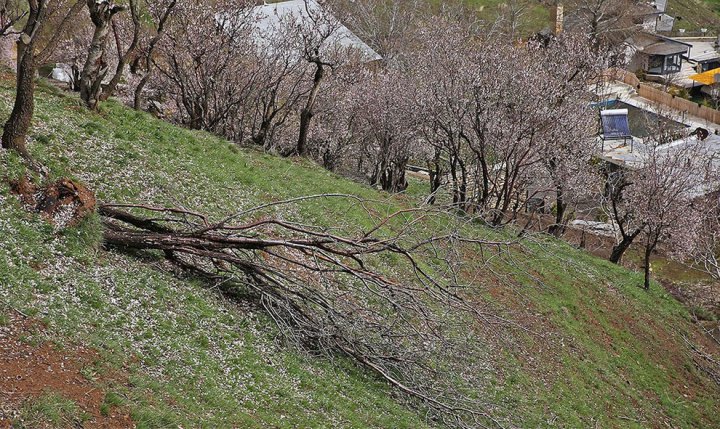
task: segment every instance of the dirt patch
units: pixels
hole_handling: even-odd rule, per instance
[[[44,395],[55,394],[74,402],[88,418],[82,422],[73,422],[72,427],[85,429],[100,428],[108,429],[131,428],[135,426],[127,411],[122,408],[111,407],[103,414],[100,409],[106,395],[101,385],[105,380],[90,381],[82,375],[83,368],[91,368],[100,358],[94,351],[78,347],[59,349],[47,342],[36,344],[27,340],[28,334],[44,332],[44,327],[38,322],[18,316],[10,317],[8,325],[0,326],[0,429],[11,429],[14,421],[18,416],[18,411],[25,404]]]
[[[51,222],[58,227],[67,227],[76,225],[95,210],[96,202],[94,194],[83,184],[66,178],[60,179],[55,182],[39,187],[25,177],[10,183],[11,189],[29,209],[42,214]]]

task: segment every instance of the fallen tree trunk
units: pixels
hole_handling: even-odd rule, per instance
[[[472,346],[475,339],[468,335],[468,326],[478,322],[503,324],[507,322],[493,314],[483,313],[464,299],[464,287],[458,284],[454,258],[461,246],[508,246],[513,244],[462,238],[456,231],[418,238],[410,226],[429,216],[427,209],[402,211],[377,221],[374,228],[351,235],[343,235],[322,227],[300,224],[271,217],[257,217],[264,208],[316,198],[352,197],[323,195],[270,204],[245,211],[214,223],[202,214],[181,209],[135,205],[101,205],[99,210],[105,226],[104,239],[108,247],[163,252],[164,257],[181,267],[222,284],[224,292],[250,298],[264,309],[286,337],[305,349],[317,352],[342,354],[374,372],[401,391],[435,411],[436,417],[456,427],[499,427],[486,410],[486,404],[471,393],[484,375],[479,372],[470,376],[460,369],[469,362],[479,362],[480,345]],[[384,255],[395,255],[392,267],[383,265]],[[458,372],[438,370],[444,366]],[[436,214],[442,215],[444,208],[437,208]],[[386,272],[399,273],[392,279]],[[430,265],[428,255],[436,261]]]

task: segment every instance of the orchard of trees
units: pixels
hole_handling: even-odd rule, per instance
[[[480,22],[458,7],[434,8],[419,0],[305,1],[305,18],[281,17],[277,29],[258,29],[255,2],[179,0],[5,0],[0,11],[0,32],[17,40],[17,92],[14,107],[3,128],[2,148],[16,151],[34,171],[45,172],[26,145],[33,114],[37,70],[46,63],[69,64],[75,90],[89,110],[97,110],[112,95],[136,109],[147,110],[185,127],[212,132],[240,144],[286,156],[305,156],[330,169],[395,194],[407,190],[409,165],[424,167],[428,174],[428,196],[422,209],[437,216],[446,203],[453,213],[499,228],[512,224],[528,231],[532,200],[546,200],[554,219],[545,232],[560,237],[580,208],[603,215],[619,232],[610,260],[618,263],[633,243],[643,249],[646,287],[650,286],[650,258],[660,245],[682,260],[692,260],[718,277],[718,230],[717,163],[696,138],[670,152],[657,150],[661,143],[648,139],[644,165],[631,169],[610,168],[599,158],[598,123],[591,86],[601,84],[604,70],[616,64],[621,47],[611,26],[617,21],[624,32],[632,31],[623,8],[615,20],[597,18],[613,13],[606,0],[584,5],[589,21],[558,35],[542,34],[521,38],[517,31],[521,10],[508,7],[496,22]],[[365,271],[363,258],[382,251],[399,255],[418,270],[412,253],[425,245],[378,240],[369,232],[360,238],[331,235],[313,227],[275,222],[273,234],[289,234],[295,238],[237,238],[237,230],[267,235],[266,225],[213,223],[195,213],[172,212],[185,216],[179,229],[148,220],[122,206],[103,205],[108,244],[163,250],[169,258],[216,278],[205,262],[219,260],[236,267],[285,324],[373,369],[402,390],[417,397],[461,423],[482,413],[458,388],[430,386],[423,364],[432,361],[434,350],[421,348],[392,360],[400,344],[420,343],[441,331],[442,323],[428,317],[421,326],[416,323],[426,315],[423,304],[447,300],[470,317],[476,316],[456,293],[442,288],[423,271],[415,279],[428,287],[423,294]],[[367,302],[343,302],[341,281],[369,285],[390,308],[410,315],[398,321],[381,312],[371,312]],[[350,45],[336,42],[341,21],[383,57],[369,60]],[[302,280],[329,270],[337,273],[321,291],[305,286]],[[361,338],[361,333],[399,329],[397,344],[382,336]],[[286,262],[300,268],[295,276],[281,272]],[[248,252],[264,253],[265,263],[248,257]],[[276,246],[291,250],[293,257],[275,253]],[[134,207],[152,213],[156,208]]]

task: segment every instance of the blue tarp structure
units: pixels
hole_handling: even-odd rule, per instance
[[[601,119],[603,131],[603,137],[605,140],[616,139],[631,139],[630,129],[629,131],[628,113],[628,109],[609,109],[601,112]]]

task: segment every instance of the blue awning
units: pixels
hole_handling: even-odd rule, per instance
[[[628,114],[628,109],[609,109],[601,112],[601,119],[604,137],[606,139],[618,139],[631,138],[631,134],[629,129]]]

